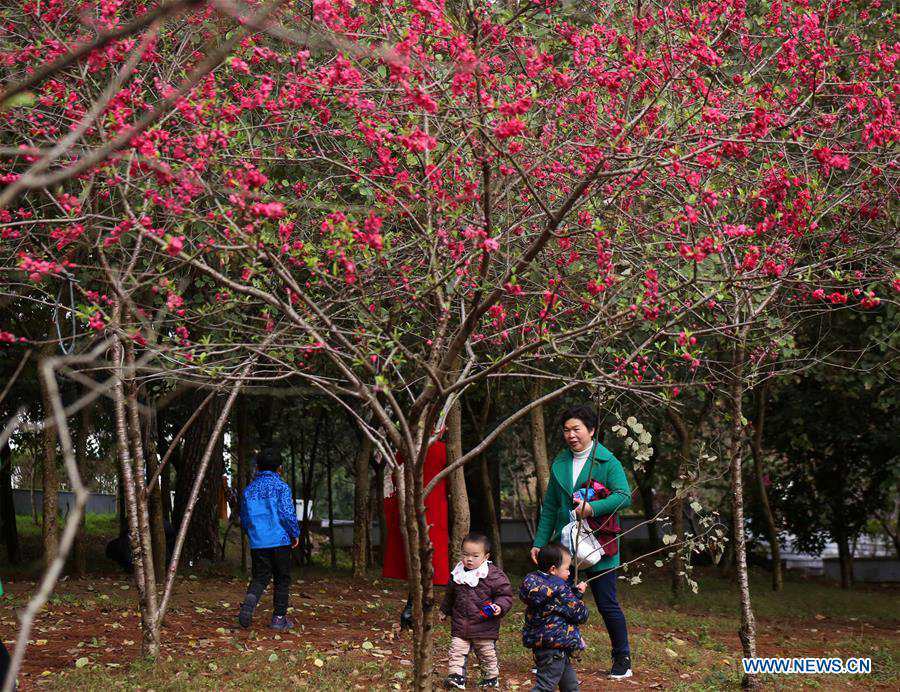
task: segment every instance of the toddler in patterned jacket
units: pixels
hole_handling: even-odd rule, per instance
[[[573,653],[585,647],[578,626],[587,621],[588,611],[582,600],[587,584],[583,581],[573,587],[568,582],[572,555],[559,543],[550,543],[541,548],[537,556],[538,570],[527,575],[519,591],[519,597],[527,607],[522,634],[524,646],[533,650],[536,669],[536,682],[531,692],[550,692],[558,688],[564,692],[574,692],[579,690],[579,683],[570,659]]]

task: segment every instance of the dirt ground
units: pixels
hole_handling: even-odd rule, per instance
[[[142,664],[134,588],[123,578],[108,576],[62,583],[37,621],[19,680],[21,691],[39,688],[140,689],[251,688],[262,684],[272,688],[305,686],[315,689],[406,689],[411,675],[410,638],[395,624],[406,595],[400,583],[374,579],[352,581],[347,576],[318,572],[295,580],[291,594],[292,616],[298,628],[280,635],[267,628],[271,605],[268,592],[249,631],[238,628],[234,617],[246,584],[238,578],[186,578],[180,582],[164,628],[162,656],[154,669]],[[601,674],[608,665],[608,639],[595,610],[584,632],[589,648],[577,666],[583,690],[656,689],[730,689],[739,683],[740,660],[735,617],[715,612],[704,613],[692,607],[658,607],[652,598],[623,598],[629,620],[636,677],[614,684]],[[780,678],[769,682],[776,688],[897,689],[896,663],[900,642],[897,618],[866,619],[836,615],[825,610],[808,618],[760,617],[759,654],[787,656],[814,655],[873,655],[877,675],[857,677]],[[518,604],[505,620],[499,645],[504,689],[528,689],[531,685],[529,653],[519,643],[522,604]],[[30,581],[8,583],[11,596],[0,601],[0,633],[10,649],[17,629],[15,613],[34,586]],[[438,673],[445,674],[448,626],[438,625],[436,652]],[[874,595],[896,610],[898,590]]]

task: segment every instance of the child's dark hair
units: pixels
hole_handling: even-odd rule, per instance
[[[548,573],[551,568],[560,568],[564,560],[564,556],[571,556],[571,554],[565,547],[558,543],[550,543],[539,549],[537,560],[537,565],[540,571]]]
[[[573,419],[577,419],[581,421],[588,430],[592,431],[596,430],[598,423],[598,417],[594,408],[583,404],[570,407],[564,411],[560,418],[560,427],[563,427],[568,420]]]
[[[282,465],[280,450],[276,448],[266,448],[259,452],[254,459],[257,471],[277,471]]]
[[[461,546],[467,543],[478,543],[482,545],[483,549],[486,554],[491,552],[492,545],[490,540],[486,535],[476,532],[472,532],[464,536],[461,542]]]

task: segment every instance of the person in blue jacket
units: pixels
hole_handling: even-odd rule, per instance
[[[240,627],[250,628],[253,613],[270,580],[274,582],[274,602],[273,615],[270,627],[277,630],[288,630],[294,625],[286,616],[289,600],[291,557],[291,551],[298,545],[300,532],[290,488],[280,476],[281,459],[278,450],[266,449],[255,457],[256,474],[243,493],[240,512],[242,529],[246,532],[251,550],[252,577],[238,616]]]

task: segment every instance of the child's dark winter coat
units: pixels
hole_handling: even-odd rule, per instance
[[[540,571],[536,571],[527,575],[519,591],[519,597],[527,607],[522,635],[524,647],[535,649],[557,649],[572,651],[581,648],[581,637],[578,625],[587,621],[588,611],[579,594],[573,590],[567,582],[560,578]]]
[[[512,608],[513,595],[509,579],[502,570],[493,564],[489,564],[488,573],[474,587],[464,584],[458,584],[451,578],[444,598],[439,609],[451,618],[451,636],[467,640],[499,639],[500,619]],[[501,614],[487,618],[482,610],[486,603],[493,603],[500,607]]]

